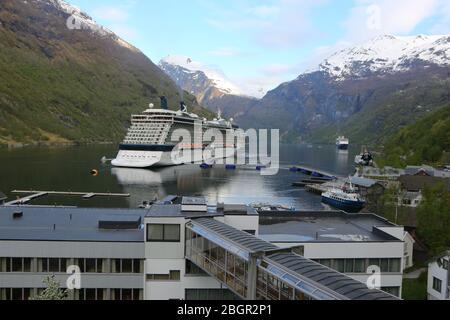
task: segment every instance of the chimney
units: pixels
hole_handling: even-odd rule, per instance
[[[188,111],[187,108],[186,104],[182,101],[180,103],[180,111],[182,112],[186,112]]]
[[[165,96],[161,96],[160,98],[161,104],[161,109],[168,110],[168,102],[166,97]]]

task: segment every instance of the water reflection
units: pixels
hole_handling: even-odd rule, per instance
[[[273,203],[301,209],[319,209],[323,208],[319,197],[308,193],[302,189],[292,187],[292,183],[300,181],[303,177],[297,173],[289,172],[289,167],[296,165],[304,165],[344,176],[354,171],[352,158],[359,152],[357,147],[345,152],[337,152],[335,145],[325,145],[321,146],[302,144],[298,145],[280,145],[281,170],[276,176],[263,176],[251,166],[229,171],[223,166],[217,166],[209,170],[203,170],[197,165],[190,165],[149,170],[117,168],[113,168],[109,165],[102,166],[100,161],[103,156],[111,159],[117,151],[115,146],[95,146],[52,149],[41,148],[0,151],[0,190],[6,193],[11,200],[16,197],[9,192],[14,189],[20,189],[130,193],[131,199],[99,198],[84,202],[78,198],[63,199],[59,198],[43,198],[35,203],[40,204],[58,204],[83,206],[124,207],[137,207],[143,201],[172,194],[185,195],[206,195],[210,202],[221,201],[236,203]],[[100,173],[98,177],[92,177],[90,173],[93,168],[99,169]]]

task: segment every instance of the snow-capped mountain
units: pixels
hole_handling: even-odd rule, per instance
[[[69,15],[66,24],[68,29],[80,30],[89,31],[103,37],[108,37],[115,41],[118,44],[129,49],[134,51],[139,52],[139,50],[118,36],[112,31],[108,29],[94,21],[92,17],[87,14],[77,7],[63,0],[27,0],[30,1],[36,1],[45,4],[51,5],[56,8],[56,9]]]
[[[251,97],[245,96],[239,86],[230,81],[224,73],[220,69],[203,64],[188,57],[171,55],[164,58],[160,61],[159,66],[179,87],[195,96],[200,103],[209,109],[215,112],[220,111],[226,117],[231,117],[236,118],[255,103],[256,99]]]
[[[338,80],[343,80],[349,78],[355,78],[364,77],[375,74],[391,74],[410,70],[414,65],[419,64],[425,65],[430,64],[445,66],[450,65],[450,36],[428,36],[422,35],[411,37],[398,37],[390,35],[383,35],[375,38],[365,43],[345,49],[335,53],[323,61],[315,71],[321,71]]]
[[[209,66],[197,61],[195,61],[188,57],[182,56],[169,55],[160,61],[159,66],[174,80],[185,90],[190,92],[195,95],[201,100],[212,98],[216,98],[222,95],[234,95],[238,96],[243,95],[243,93],[238,86],[231,82],[222,71],[217,68]]]
[[[287,138],[294,139],[300,137],[318,140],[322,142],[333,142],[336,135],[345,135],[360,143],[367,143],[378,141],[394,133],[400,128],[416,121],[430,112],[450,103],[450,36],[423,36],[407,37],[381,36],[365,43],[336,52],[323,61],[316,69],[302,74],[297,79],[282,84],[270,92],[243,115],[237,119],[242,126],[254,126],[266,128],[279,128]]]

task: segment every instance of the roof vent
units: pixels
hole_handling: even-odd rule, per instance
[[[206,198],[204,197],[183,197],[182,200],[182,211],[185,212],[207,212],[207,207]]]
[[[21,211],[17,211],[13,213],[13,219],[21,219],[23,216],[23,212]]]
[[[142,218],[140,217],[138,218],[134,217],[130,217],[128,218],[123,218],[115,220],[100,220],[98,223],[98,227],[99,229],[108,230],[133,230],[140,229],[142,222]]]

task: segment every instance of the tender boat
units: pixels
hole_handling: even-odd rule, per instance
[[[341,189],[335,188],[323,193],[322,196],[322,202],[329,205],[333,207],[347,212],[354,213],[359,212],[366,204],[365,200],[361,198],[359,194],[354,190],[352,186],[350,186],[350,189]]]

